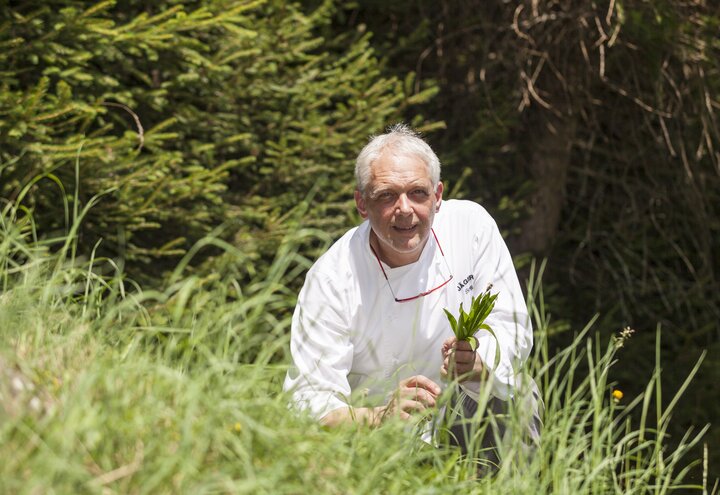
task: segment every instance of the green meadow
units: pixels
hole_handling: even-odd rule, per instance
[[[451,447],[423,444],[412,424],[391,420],[377,428],[347,427],[329,430],[288,407],[288,396],[280,389],[288,360],[288,330],[296,293],[286,287],[301,278],[308,260],[298,254],[297,244],[313,233],[298,231],[287,234],[265,276],[255,275],[242,253],[216,239],[206,238],[190,252],[161,289],[147,290],[124,275],[112,259],[76,255],[76,233],[86,211],[74,211],[75,224],[53,239],[38,240],[30,214],[15,203],[6,202],[0,221],[0,493],[28,494],[289,493],[522,493],[532,494],[717,492],[707,472],[707,459],[689,454],[702,445],[703,430],[690,430],[680,439],[667,435],[673,412],[699,363],[679,390],[665,390],[659,362],[643,393],[628,401],[611,380],[612,370],[633,356],[622,355],[627,331],[604,343],[594,332],[592,322],[576,330],[572,345],[552,350],[547,341],[553,325],[541,291],[542,266],[536,266],[528,283],[528,298],[535,325],[535,347],[526,371],[539,383],[544,403],[544,427],[539,441],[527,445],[516,434],[500,443],[501,464],[479,478],[476,456],[463,457]],[[190,256],[207,245],[236,261],[225,272],[201,277],[186,269]],[[482,416],[471,425],[477,433],[493,426],[494,418]],[[509,411],[510,425],[519,423],[524,412],[519,405]]]

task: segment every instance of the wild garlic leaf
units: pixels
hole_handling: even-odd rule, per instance
[[[454,333],[457,335],[457,321],[455,317],[446,309],[443,309],[449,321]]]
[[[498,366],[500,359],[500,349],[496,334],[490,326],[485,323],[485,319],[490,315],[495,305],[498,294],[490,294],[492,284],[489,284],[485,291],[481,295],[472,297],[469,312],[466,313],[461,302],[459,309],[459,315],[457,319],[454,316],[448,309],[443,309],[457,339],[469,342],[473,350],[477,349],[479,342],[475,335],[479,330],[484,330],[491,334],[496,342],[496,350],[493,369]]]

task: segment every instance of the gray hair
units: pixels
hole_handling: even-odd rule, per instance
[[[371,179],[371,164],[380,157],[384,151],[389,151],[399,156],[414,156],[419,158],[426,164],[433,187],[436,188],[440,178],[440,162],[436,154],[426,142],[421,138],[419,134],[403,123],[398,123],[388,128],[385,134],[371,137],[370,141],[361,151],[357,157],[355,166],[356,188],[363,195]]]

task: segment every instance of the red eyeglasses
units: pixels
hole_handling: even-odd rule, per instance
[[[384,269],[381,261],[378,255],[371,244],[370,248],[377,260],[381,270],[384,276],[395,301],[399,303],[411,301],[428,295],[448,284],[453,278],[449,265],[434,230],[431,227],[431,231],[439,249],[450,275],[448,279],[436,287],[412,297],[404,298],[397,298]]]

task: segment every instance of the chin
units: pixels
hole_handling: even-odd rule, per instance
[[[421,243],[419,239],[413,239],[410,241],[405,240],[398,242],[394,242],[393,247],[396,251],[404,254],[408,254],[412,253],[417,250]]]

